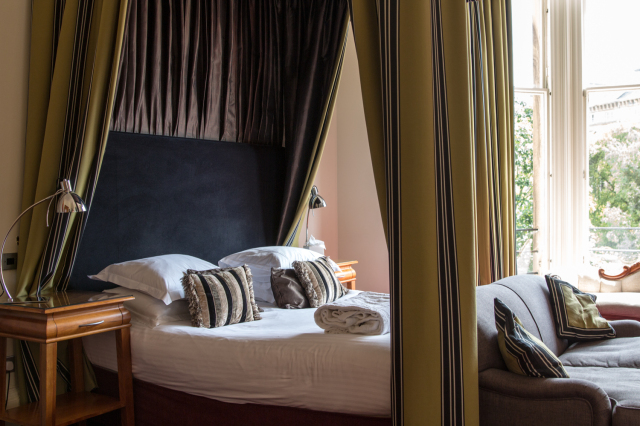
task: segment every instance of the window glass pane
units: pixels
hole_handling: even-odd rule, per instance
[[[640,26],[638,22],[640,15],[640,0],[585,0],[584,27],[584,43],[583,56],[584,60],[583,73],[583,79],[584,87],[590,87],[606,85],[623,85],[640,83]]]
[[[514,81],[515,87],[530,88],[537,88],[542,87],[543,83],[542,40],[542,4],[541,0],[514,0],[512,3],[512,17],[514,68]]]
[[[542,270],[546,270],[546,261],[545,244],[546,229],[545,220],[546,216],[545,203],[546,174],[544,170],[545,165],[546,105],[546,95],[516,93],[515,98],[515,175],[516,231],[517,273],[538,273]]]
[[[600,267],[611,265],[611,271],[625,264],[632,264],[639,260],[640,248],[640,90],[634,91],[611,91],[589,94],[587,101],[587,140],[589,148],[589,212],[590,222],[589,245],[590,254],[589,259],[592,265]]]

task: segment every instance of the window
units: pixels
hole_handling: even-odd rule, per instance
[[[549,92],[546,86],[546,9],[545,2],[538,0],[515,0],[512,5],[514,50],[515,120],[515,180],[517,273],[539,273],[547,267],[547,226],[546,198],[548,105]]]
[[[574,272],[588,266],[607,267],[618,272],[623,265],[640,261],[640,48],[637,42],[640,32],[637,18],[640,14],[640,2],[633,0],[512,0],[515,100],[516,208],[518,273]]]
[[[588,150],[588,201],[589,223],[588,252],[585,256],[585,261],[592,266],[602,267],[611,266],[613,270],[621,270],[622,265],[635,263],[639,260],[640,248],[640,50],[637,46],[638,35],[637,18],[640,14],[640,4],[634,0],[584,0],[584,55],[583,68],[586,110],[586,142]]]

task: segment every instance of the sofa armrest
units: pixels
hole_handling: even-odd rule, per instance
[[[538,425],[577,425],[601,426],[610,425],[612,407],[608,396],[605,391],[592,382],[578,379],[548,379],[527,377],[499,369],[488,369],[479,374],[481,425],[497,424]]]
[[[640,321],[630,320],[615,320],[613,321],[609,321],[609,323],[613,328],[616,332],[616,337],[626,338],[629,337],[640,337]]]

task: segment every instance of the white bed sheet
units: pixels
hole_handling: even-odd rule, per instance
[[[372,336],[326,334],[314,323],[313,314],[316,309],[286,310],[258,303],[264,310],[262,320],[212,329],[194,328],[187,322],[178,322],[150,328],[144,325],[134,324],[131,329],[132,363],[134,376],[138,379],[172,389],[231,403],[252,403],[293,407],[368,416],[390,416],[390,335]],[[93,364],[117,372],[114,332],[94,335],[83,338],[85,352]],[[360,292],[352,291],[346,297],[351,297]]]

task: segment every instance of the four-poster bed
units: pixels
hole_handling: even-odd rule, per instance
[[[132,329],[132,355],[134,378],[135,415],[137,424],[235,424],[258,415],[261,424],[283,425],[295,423],[380,426],[390,424],[390,365],[389,336],[362,336],[326,335],[312,322],[313,310],[283,310],[263,303],[263,320],[213,329],[192,328],[188,321],[176,322],[152,328],[134,322]],[[285,153],[282,148],[116,132],[111,132],[91,213],[73,270],[70,289],[99,291],[114,285],[87,278],[110,264],[169,253],[181,253],[215,262],[227,254],[248,248],[275,245],[280,205]],[[113,336],[105,335],[85,341],[85,351],[94,365],[100,393],[117,395]],[[107,415],[104,425],[115,421]]]

